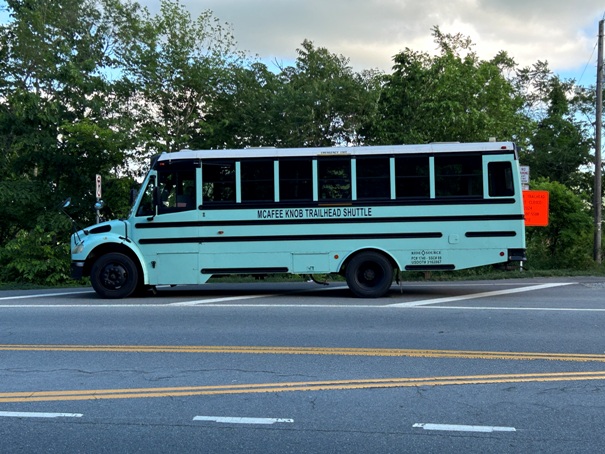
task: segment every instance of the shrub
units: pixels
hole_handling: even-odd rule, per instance
[[[48,231],[39,225],[30,231],[21,231],[0,250],[0,281],[36,284],[48,286],[54,286],[68,282],[70,276],[69,234],[62,229]]]
[[[526,231],[528,263],[528,268],[539,269],[554,269],[558,268],[587,269],[595,266],[592,255],[593,226],[589,207],[572,190],[560,183],[542,179],[532,185],[532,189],[549,191],[549,224],[545,227],[528,227]]]

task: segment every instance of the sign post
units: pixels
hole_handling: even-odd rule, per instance
[[[521,178],[522,190],[529,190],[530,172],[530,167],[528,166],[520,166],[520,172]]]
[[[98,203],[101,200],[102,194],[102,179],[101,175],[97,174],[95,179],[96,181],[96,199]],[[98,204],[97,203],[96,214],[96,223],[98,224],[100,220],[100,209]]]

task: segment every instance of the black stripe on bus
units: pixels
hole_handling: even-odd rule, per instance
[[[201,269],[201,274],[249,274],[282,273],[286,273],[290,270],[286,267],[275,267],[273,268],[205,268]]]
[[[519,214],[509,215],[480,215],[458,216],[428,216],[406,217],[374,217],[354,218],[293,218],[290,220],[278,219],[280,220],[266,219],[238,220],[202,221],[162,222],[136,223],[135,227],[141,229],[168,228],[201,227],[232,226],[282,225],[301,224],[299,225],[320,224],[340,224],[363,223],[406,223],[421,222],[425,223],[432,222],[466,222],[489,221],[500,221],[523,220],[525,215]]]
[[[364,239],[367,240],[392,239],[410,239],[433,238],[440,238],[444,235],[440,232],[421,232],[417,233],[394,233],[372,234],[331,234],[309,235],[269,235],[265,236],[203,237],[152,238],[139,239],[139,244],[172,244],[195,243],[207,243],[248,242],[263,242],[286,241],[350,240]]]
[[[455,269],[455,265],[451,264],[445,264],[441,265],[406,265],[405,268],[406,271],[446,271]]]
[[[465,236],[469,238],[478,238],[499,237],[514,237],[518,234],[514,231],[482,231],[480,232],[466,232]]]

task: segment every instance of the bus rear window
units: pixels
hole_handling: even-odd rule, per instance
[[[489,162],[488,167],[489,197],[500,197],[513,196],[514,194],[512,167],[510,162]]]

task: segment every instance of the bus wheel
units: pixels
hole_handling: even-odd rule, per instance
[[[382,254],[375,252],[364,252],[355,256],[347,265],[345,275],[348,286],[355,296],[365,298],[377,298],[385,295],[391,286],[393,277],[393,267],[387,258]]]
[[[137,289],[139,280],[137,268],[132,259],[125,255],[120,253],[109,253],[99,258],[94,264],[91,271],[91,282],[94,289],[101,297],[115,299],[128,297]]]

